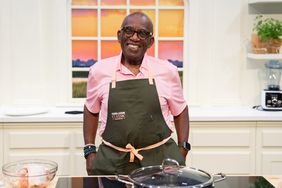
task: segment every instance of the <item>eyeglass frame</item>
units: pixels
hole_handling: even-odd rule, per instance
[[[148,39],[148,38],[153,36],[153,32],[150,32],[144,29],[141,29],[137,30],[133,28],[135,27],[127,26],[123,26],[125,27],[121,27],[120,30],[121,32],[122,30],[127,37],[131,37],[134,36],[135,32],[136,33],[138,38],[144,40],[144,39]],[[131,35],[125,32],[125,31],[123,30],[127,28],[131,28],[133,29],[133,33]],[[141,35],[139,34],[141,31],[145,31],[148,35],[148,36],[144,38],[139,36]]]

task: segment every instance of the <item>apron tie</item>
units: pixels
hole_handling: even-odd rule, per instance
[[[116,150],[123,152],[129,152],[130,154],[130,158],[129,162],[134,162],[135,155],[140,161],[141,159],[142,161],[143,157],[140,153],[139,155],[139,151],[152,149],[160,146],[166,143],[171,137],[171,134],[170,136],[166,138],[161,141],[156,143],[142,148],[136,149],[129,143],[126,146],[126,148],[119,147],[114,145],[109,142],[108,142],[103,139],[102,140],[103,143],[108,146]]]
[[[130,155],[130,162],[133,162],[134,160],[135,155],[140,161],[141,159],[142,161],[143,157],[142,155],[138,153],[140,149],[135,149],[130,143],[126,145],[126,148],[129,149]]]

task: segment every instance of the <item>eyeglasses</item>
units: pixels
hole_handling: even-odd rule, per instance
[[[126,27],[122,27],[121,29],[124,33],[126,36],[127,37],[132,37],[136,32],[138,37],[140,39],[146,39],[152,36],[153,34],[154,33],[144,30],[145,29],[135,30],[133,27],[127,26]]]

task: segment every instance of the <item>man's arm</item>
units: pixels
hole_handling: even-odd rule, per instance
[[[178,139],[178,143],[181,143],[188,142],[189,134],[189,128],[190,130],[189,123],[188,106],[184,107],[186,108],[177,116],[174,116],[174,122],[177,135]],[[181,153],[185,159],[188,152],[186,149],[182,148],[181,147]]]
[[[88,144],[95,144],[96,132],[97,132],[99,116],[99,113],[94,114],[89,111],[85,105],[84,107],[83,125],[83,129],[84,141],[85,145]],[[91,175],[92,169],[92,162],[96,155],[96,153],[92,153],[88,155],[86,159],[86,168],[89,175]]]

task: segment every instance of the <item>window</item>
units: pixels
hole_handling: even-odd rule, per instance
[[[125,16],[133,12],[138,11],[146,13],[151,19],[154,25],[155,44],[146,52],[150,55],[164,59],[166,59],[178,67],[181,78],[182,76],[184,58],[183,60],[184,48],[184,34],[185,12],[187,6],[185,0],[105,0],[72,0],[71,11],[71,29],[72,35],[71,40],[72,48],[72,98],[86,98],[86,85],[89,67],[99,60],[105,58],[120,54],[120,47],[115,34],[120,27]]]

